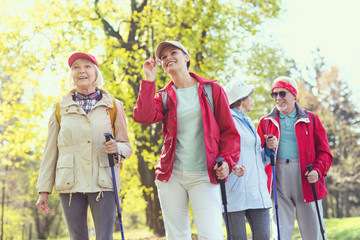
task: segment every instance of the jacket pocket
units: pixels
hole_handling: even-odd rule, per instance
[[[98,174],[97,179],[98,185],[103,188],[108,189],[113,189],[113,187],[111,169],[109,165],[108,159],[106,153],[106,159],[104,154],[104,157],[103,154],[99,154],[98,160],[99,162]],[[115,176],[117,171],[119,174],[119,168],[117,164],[114,167]],[[119,186],[120,182],[117,182],[118,185],[116,186]]]
[[[59,157],[56,168],[55,187],[56,190],[59,191],[66,190],[72,188],[74,184],[74,154],[69,153],[67,154],[63,154],[59,155]]]

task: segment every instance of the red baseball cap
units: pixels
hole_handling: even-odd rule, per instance
[[[70,68],[74,61],[75,61],[80,58],[84,58],[89,60],[93,62],[98,68],[99,66],[95,57],[90,54],[79,52],[77,52],[73,54],[69,57],[68,61],[69,67],[70,65]]]

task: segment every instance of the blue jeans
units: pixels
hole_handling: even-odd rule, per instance
[[[115,197],[114,192],[107,192],[103,192],[103,196],[98,193],[73,193],[70,200],[70,194],[59,194],[62,208],[69,234],[71,240],[84,240],[89,239],[87,221],[87,217],[88,205],[90,207],[95,227],[96,239],[107,240],[112,240],[115,221],[116,209]],[[97,202],[96,197],[101,196]]]

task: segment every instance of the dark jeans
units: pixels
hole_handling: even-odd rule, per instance
[[[98,202],[96,199],[99,193],[73,193],[70,200],[70,194],[59,194],[62,208],[65,218],[69,234],[71,240],[84,240],[89,239],[87,221],[87,217],[88,205],[90,207],[95,227],[96,239],[101,240],[112,240],[115,221],[116,209],[115,197],[114,192],[103,192],[103,198],[101,197]]]
[[[270,239],[270,222],[269,209],[247,209],[249,210],[234,212],[229,212],[228,214],[229,226],[232,240],[246,240],[247,238],[246,232],[245,215],[247,219],[251,228],[252,234],[252,240],[266,240]]]

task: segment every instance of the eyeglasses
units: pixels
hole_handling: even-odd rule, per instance
[[[280,98],[284,98],[285,97],[287,92],[285,91],[281,91],[279,92],[275,92],[271,93],[271,97],[275,99],[276,99],[279,94]]]

